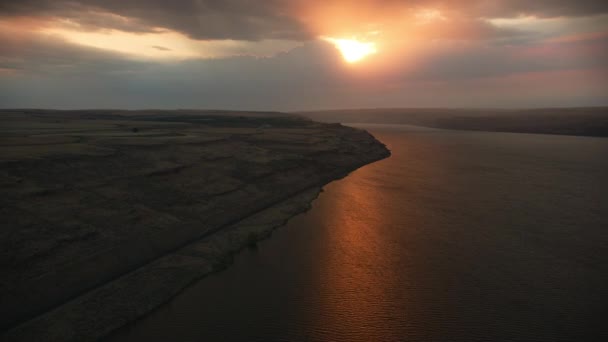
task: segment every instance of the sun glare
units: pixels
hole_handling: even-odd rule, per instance
[[[375,54],[377,51],[375,43],[371,42],[362,42],[352,39],[347,39],[325,38],[325,40],[333,44],[341,53],[346,62],[350,63],[354,63],[359,61],[372,54]]]

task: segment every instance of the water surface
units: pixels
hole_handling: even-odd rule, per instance
[[[308,213],[297,216],[254,249],[241,253],[229,269],[200,281],[167,304],[135,324],[119,331],[111,340],[118,341],[484,341],[570,341],[601,340],[606,331],[607,304],[608,199],[608,139],[561,136],[420,129],[404,126],[366,125],[368,129],[391,149],[393,157],[364,167],[341,180],[329,184]]]

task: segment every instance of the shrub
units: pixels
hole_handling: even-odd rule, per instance
[[[249,248],[253,248],[257,247],[257,243],[259,238],[258,234],[255,232],[250,232],[247,237],[247,245]]]

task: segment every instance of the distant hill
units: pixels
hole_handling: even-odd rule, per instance
[[[422,109],[406,108],[382,109],[362,109],[298,112],[297,114],[322,122],[361,123],[402,124],[418,125],[428,127],[450,129],[526,133],[554,134],[588,136],[608,137],[608,107],[590,107],[588,108],[553,108],[508,110],[504,109],[436,109],[426,108]]]

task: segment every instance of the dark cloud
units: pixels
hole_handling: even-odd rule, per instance
[[[254,40],[269,39],[287,39],[302,40],[312,37],[306,28],[300,24],[297,18],[284,12],[287,1],[283,0],[249,1],[245,0],[189,0],[177,1],[153,0],[147,1],[135,0],[131,1],[115,0],[83,0],[79,1],[57,0],[21,0],[17,1],[0,1],[0,15],[9,16],[40,16],[68,18],[86,27],[110,28],[138,32],[153,31],[159,28],[167,28],[181,32],[195,39],[207,40],[214,39]]]
[[[464,1],[468,3],[482,15],[486,15],[496,17],[510,17],[520,15],[532,15],[540,17],[575,16],[585,16],[601,14],[608,12],[608,2],[603,0],[580,0],[576,1],[568,0],[537,0],[533,1],[527,0],[504,0],[500,1]]]
[[[109,0],[105,1],[88,1],[90,6],[140,20],[151,26],[157,26],[169,28],[186,34],[195,39],[225,39],[248,40],[273,39],[289,39],[300,40],[310,38],[310,34],[292,13],[285,13],[287,1],[279,0],[252,1],[248,0],[213,0],[163,1],[159,0],[147,1],[133,1],[126,3],[120,0]]]
[[[538,0],[534,1],[522,0],[500,0],[494,1],[472,0],[455,0],[450,2],[435,0],[415,0],[411,1],[379,0],[346,1],[341,0],[179,0],[45,0],[0,1],[0,16],[42,16],[67,18],[86,29],[111,28],[135,32],[147,32],[156,30],[160,27],[176,30],[196,39],[225,39],[248,40],[275,39],[308,40],[320,32],[312,32],[300,16],[301,8],[316,7],[322,11],[325,6],[335,5],[348,7],[365,4],[375,9],[380,9],[398,5],[405,8],[436,7],[455,13],[462,19],[476,19],[482,17],[512,17],[520,15],[532,15],[540,17],[571,16],[586,16],[608,13],[608,0]]]

